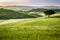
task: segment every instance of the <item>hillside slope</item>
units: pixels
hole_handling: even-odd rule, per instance
[[[20,13],[16,11],[5,9],[1,8],[0,11],[0,19],[15,19],[26,18],[32,18],[34,17],[26,14],[24,14]]]
[[[51,16],[51,18],[43,17],[42,18],[35,18],[36,19],[24,20],[24,21],[14,22],[15,23],[5,24],[5,25],[0,25],[0,38],[2,40],[2,39],[5,39],[5,40],[60,40],[60,15],[57,15],[57,16],[56,15]],[[59,16],[57,17],[57,16]]]

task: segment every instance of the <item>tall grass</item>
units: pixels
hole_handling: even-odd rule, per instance
[[[0,40],[60,40],[60,18],[51,18],[43,17],[41,18],[37,18],[23,21],[16,22],[8,24],[2,25],[0,25]]]

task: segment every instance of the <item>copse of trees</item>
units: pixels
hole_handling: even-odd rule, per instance
[[[56,13],[54,10],[47,10],[43,12],[45,13],[44,14],[49,17],[51,16],[49,15],[52,15]]]

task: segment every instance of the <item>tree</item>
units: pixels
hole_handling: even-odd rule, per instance
[[[55,14],[55,11],[53,10],[46,10],[45,12],[44,10],[45,15],[49,17],[51,16],[49,15]]]

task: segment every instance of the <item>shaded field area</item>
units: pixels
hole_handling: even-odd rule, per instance
[[[29,15],[28,16],[29,12],[23,12],[25,13],[21,12],[20,12],[12,10],[0,8],[0,19],[21,19],[32,18],[42,17],[43,16],[39,15],[34,14],[36,15]]]
[[[12,23],[1,25],[0,26],[0,40],[60,40],[60,18],[58,18],[56,17],[59,16],[60,17],[60,14],[55,15],[57,14],[53,15],[49,18],[48,17],[34,18],[28,20],[20,21]],[[53,17],[53,18],[52,19],[52,17]]]
[[[57,14],[52,15],[51,18],[60,18],[60,14],[57,13]]]

